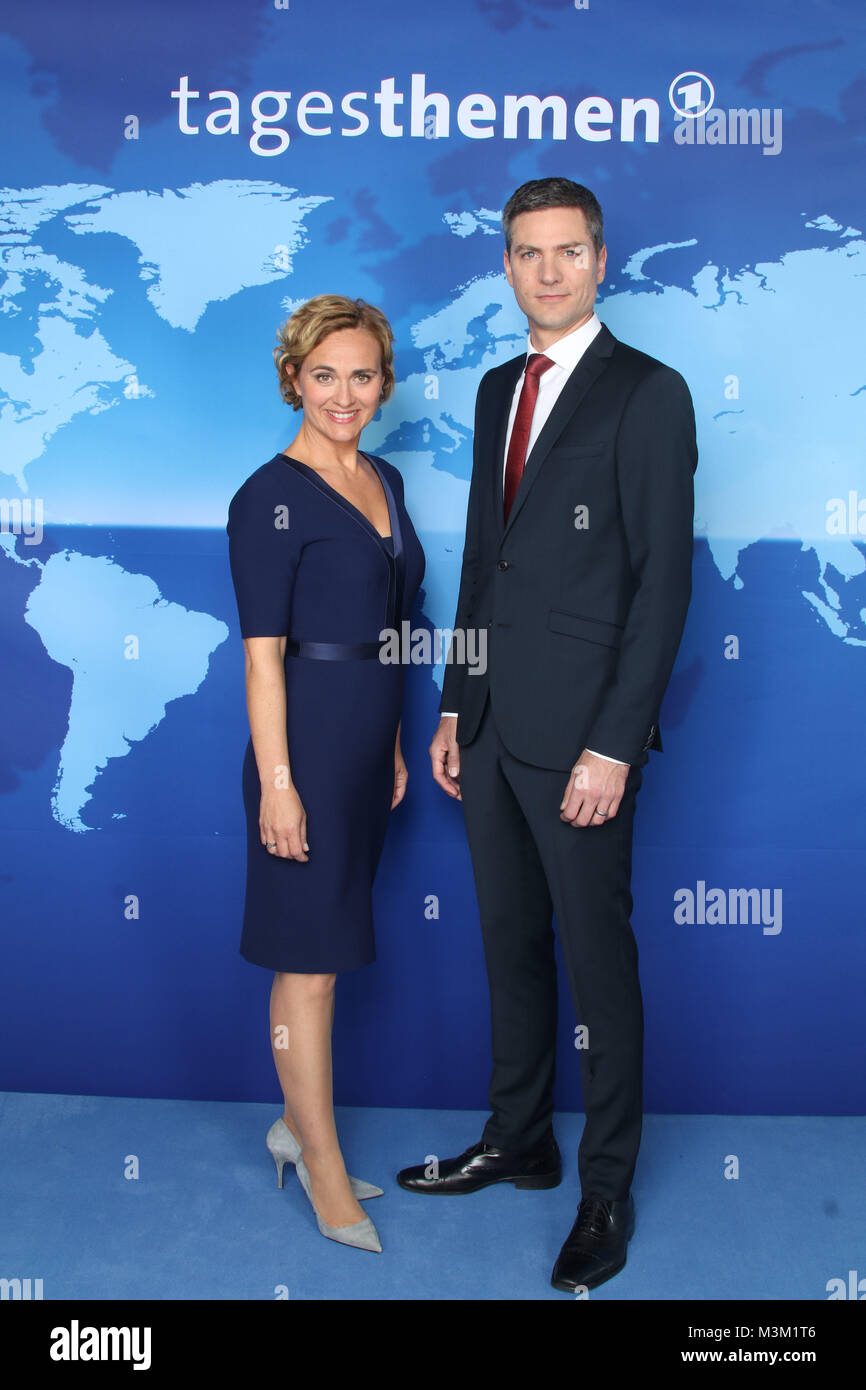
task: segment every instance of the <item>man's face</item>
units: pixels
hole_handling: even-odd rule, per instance
[[[504,253],[505,272],[520,307],[527,317],[533,344],[542,350],[586,321],[591,316],[598,286],[605,276],[606,247],[597,256],[582,209],[572,207],[554,207],[519,214],[512,221],[511,251]]]

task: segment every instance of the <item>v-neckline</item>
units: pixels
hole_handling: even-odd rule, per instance
[[[393,540],[395,535],[395,520],[392,514],[389,490],[382,474],[372,458],[363,451],[357,450],[373,467],[380,481],[388,510],[391,531],[383,536],[365,513],[334,487],[313,467],[281,451],[280,456],[283,460],[303,469],[320,485],[326,489],[343,506],[350,509],[379,541]]]

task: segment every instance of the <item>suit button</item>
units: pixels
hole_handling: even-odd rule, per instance
[[[498,563],[498,569],[501,571],[507,570],[509,567],[509,562],[501,559]]]

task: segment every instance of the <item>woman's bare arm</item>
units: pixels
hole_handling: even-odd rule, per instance
[[[246,663],[246,701],[253,747],[262,790],[260,816],[261,844],[272,846],[268,851],[275,856],[307,862],[309,846],[307,842],[306,814],[292,779],[286,731],[285,636],[248,638],[244,640]]]

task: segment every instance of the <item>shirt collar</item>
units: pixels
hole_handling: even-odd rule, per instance
[[[603,325],[594,311],[589,320],[579,327],[555,342],[544,353],[550,360],[570,373]],[[538,351],[532,344],[527,333],[527,355]]]

